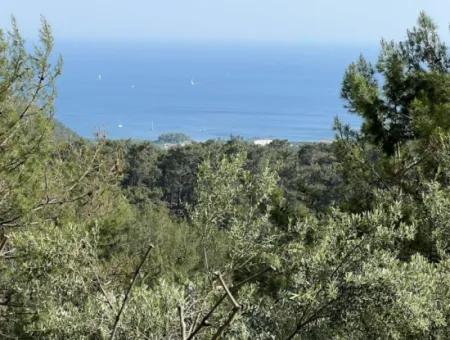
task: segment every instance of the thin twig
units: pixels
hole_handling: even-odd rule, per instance
[[[33,105],[42,89],[43,89],[49,84],[45,84],[44,81],[46,79],[47,75],[46,76],[48,65],[47,60],[45,60],[45,65],[41,71],[37,85],[35,91],[32,96],[30,100],[27,104],[25,108],[18,118],[13,124],[10,129],[11,130],[12,130],[11,134],[4,139],[0,145],[0,147],[4,147],[7,143],[15,134],[17,130],[18,125],[19,121],[20,123],[26,115],[28,111]]]
[[[99,286],[100,290],[102,293],[105,299],[112,311],[116,310],[115,309],[110,300],[107,293],[106,292],[103,287],[100,279],[96,270],[94,268],[94,274],[96,278],[97,283]]]
[[[220,273],[217,273],[217,275],[231,303],[233,304],[234,308],[240,309],[240,306],[235,299],[231,293],[222,276]]]
[[[224,324],[220,327],[219,328],[212,338],[212,340],[218,339],[226,328],[228,327],[239,310],[239,308],[233,308],[233,311],[230,313],[228,318]]]
[[[95,162],[102,146],[100,143],[95,150],[93,157],[92,156],[91,162],[87,170],[78,178],[76,182],[74,182],[72,186],[69,188],[68,188],[67,192],[70,192],[79,185],[84,178],[88,176],[91,171],[94,167]]]
[[[228,295],[227,293],[224,293],[208,312],[202,319],[189,335],[187,340],[193,339],[196,334],[204,327],[209,325],[208,320],[223,301]],[[270,270],[274,270],[274,268],[270,266],[261,271],[254,274],[235,285],[230,288],[230,292],[234,292],[238,290],[242,286],[248,282],[261,275],[269,271]]]
[[[220,273],[215,274],[217,275],[230,301],[233,305],[233,309],[226,321],[221,325],[213,336],[212,339],[214,340],[219,338],[223,332],[231,323],[234,317],[240,309],[241,308],[240,306],[231,293],[222,276]]]
[[[295,329],[286,339],[286,340],[290,340],[294,338],[302,329],[304,327],[310,323],[320,318],[320,313],[324,310],[329,306],[338,301],[343,297],[338,297],[336,298],[331,300],[327,302],[319,308],[316,310],[314,312],[308,319],[298,324],[297,324]]]
[[[3,239],[0,244],[0,256],[4,255],[2,253],[2,252],[5,247],[8,240],[8,238],[5,234],[3,237]]]
[[[180,303],[178,306],[178,310],[180,322],[181,334],[182,340],[186,340],[186,324],[184,318],[184,308],[182,304]]]
[[[197,314],[194,321],[191,325],[189,331],[188,335],[189,334],[191,334],[194,328],[197,324],[199,318],[201,314],[202,313],[197,313]]]
[[[139,274],[142,267],[146,261],[150,253],[154,246],[150,244],[145,254],[136,270],[123,300],[122,303],[121,307],[116,317],[112,332],[111,333],[110,340],[114,339],[119,325],[121,316],[126,306],[128,300],[131,295],[132,290]]]
[[[190,340],[194,338],[194,337],[203,327],[208,326],[209,326],[208,320],[209,318],[214,312],[222,302],[227,296],[227,294],[223,294],[221,297],[210,310],[202,319],[195,329],[192,332],[188,337],[187,340]]]

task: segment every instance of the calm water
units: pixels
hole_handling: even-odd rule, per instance
[[[58,83],[57,118],[83,136],[90,137],[98,130],[106,131],[110,138],[126,138],[155,139],[163,132],[182,132],[198,140],[213,138],[227,138],[231,135],[237,135],[247,138],[277,138],[295,141],[316,141],[334,138],[332,128],[334,116],[338,116],[355,127],[359,126],[358,117],[346,113],[339,95],[341,82],[345,67],[362,53],[372,53],[362,48],[325,47],[250,46],[186,45],[175,46],[151,45],[103,45],[66,43],[57,46],[64,57],[64,73]]]

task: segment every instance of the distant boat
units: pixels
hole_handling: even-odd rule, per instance
[[[101,81],[102,80],[102,76],[100,73],[98,76],[98,80]]]
[[[193,86],[197,85],[196,84],[194,80],[192,79],[191,78],[190,84]]]

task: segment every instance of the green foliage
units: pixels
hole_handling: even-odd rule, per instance
[[[416,138],[428,137],[436,126],[448,131],[450,127],[450,123],[448,119],[449,75],[450,60],[447,54],[447,46],[441,42],[437,33],[437,28],[425,13],[421,13],[418,22],[418,27],[408,32],[406,41],[398,43],[382,41],[382,49],[378,62],[375,67],[362,57],[348,68],[343,81],[342,96],[347,102],[349,110],[362,116],[364,120],[362,131],[364,136],[370,141],[382,146],[384,151],[392,155],[397,144]]]
[[[376,68],[362,58],[347,70],[342,91],[351,111],[359,113],[365,121],[361,135],[336,122],[337,140],[331,144],[292,145],[285,141],[275,141],[263,148],[238,139],[197,143],[165,150],[148,143],[98,140],[88,141],[60,132],[53,118],[54,84],[61,65],[50,66],[53,40],[48,24],[43,20],[40,45],[33,54],[28,53],[14,21],[10,32],[0,36],[0,337],[20,339],[239,339],[355,339],[376,338],[399,339],[448,338],[450,327],[450,135],[448,123],[448,57],[431,20],[422,13],[418,27],[409,32],[405,43],[383,43],[381,55]]]
[[[196,191],[197,203],[192,213],[192,222],[200,236],[203,249],[205,270],[212,272],[225,269],[234,270],[246,265],[255,265],[256,258],[266,258],[271,253],[272,239],[271,231],[272,227],[269,221],[271,206],[271,197],[276,188],[278,176],[267,167],[261,174],[255,175],[244,169],[246,154],[238,154],[221,159],[216,163],[207,160],[200,166]]]
[[[187,206],[193,203],[195,199],[194,194],[195,182],[197,175],[197,170],[199,165],[205,156],[205,153],[198,145],[194,144],[183,148],[176,148],[168,150],[167,153],[161,156],[158,167],[161,173],[158,184],[161,188],[163,194],[162,198],[175,213],[180,216],[186,215]]]
[[[144,143],[134,144],[130,143],[126,145],[125,158],[125,162],[126,162],[122,184],[126,188],[128,197],[131,203],[144,205],[159,201],[162,194],[162,188],[158,188],[158,182],[161,175],[161,170],[158,166],[158,158],[160,155],[157,149],[151,143]]]
[[[81,137],[75,132],[57,120],[54,120],[55,127],[54,128],[54,136],[56,140],[64,141],[77,140],[81,140]]]
[[[60,73],[60,62],[53,68],[50,63],[53,40],[48,24],[43,20],[41,32],[41,43],[32,55],[27,52],[14,20],[13,27],[6,40],[2,34],[0,44],[2,48],[1,59],[0,142],[0,219],[1,235],[0,318],[5,336],[24,338],[63,338],[67,336],[84,337],[97,327],[96,323],[101,315],[101,308],[94,298],[99,291],[95,276],[101,272],[100,259],[117,239],[118,230],[132,213],[118,186],[119,173],[109,158],[103,157],[104,140],[93,143],[81,141],[61,141],[55,138],[54,132],[55,126],[53,118],[54,84],[56,76]]]
[[[177,133],[171,132],[173,133],[167,133],[161,134],[158,138],[157,143],[164,144],[180,144],[190,142],[193,140],[188,136],[182,133]]]

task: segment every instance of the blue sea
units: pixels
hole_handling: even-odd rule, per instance
[[[333,122],[336,116],[357,129],[361,123],[357,116],[348,114],[340,97],[340,88],[345,68],[362,53],[373,56],[374,49],[361,47],[286,45],[176,44],[148,43],[122,44],[66,43],[57,44],[56,49],[64,57],[64,71],[58,82],[57,118],[82,136],[91,137],[98,131],[103,131],[111,138],[129,138],[155,140],[160,134],[168,132],[182,132],[199,141],[237,136],[261,139],[287,139],[293,141],[317,141],[334,139]]]

